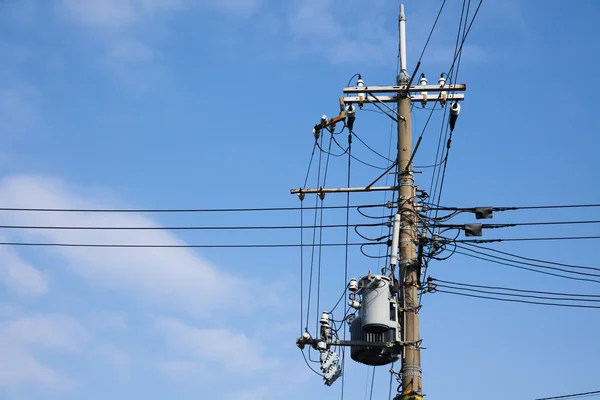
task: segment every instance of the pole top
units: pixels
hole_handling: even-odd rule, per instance
[[[404,12],[404,4],[400,4],[400,11],[399,20],[402,21],[406,21],[406,18]]]

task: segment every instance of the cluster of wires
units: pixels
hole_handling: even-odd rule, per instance
[[[467,297],[518,303],[562,307],[600,309],[600,294],[563,293],[559,292],[544,291],[495,286],[481,285],[442,280],[429,278],[427,290],[437,292]]]

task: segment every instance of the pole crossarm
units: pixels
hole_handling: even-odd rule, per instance
[[[434,93],[426,97],[422,94],[418,95],[413,95],[409,97],[412,102],[421,102],[425,100],[428,102],[434,102],[442,100],[445,101],[460,101],[464,100],[464,94],[450,94]],[[344,104],[363,103],[395,103],[399,100],[400,96],[398,95],[386,95],[382,96],[378,96],[377,99],[368,97],[360,99],[359,96],[349,96],[343,97]]]
[[[321,188],[291,189],[290,192],[292,194],[311,194],[334,193],[360,192],[386,191],[392,190],[396,190],[399,188],[396,186],[382,186],[380,187],[364,187],[342,188]]]
[[[396,86],[351,86],[343,88],[343,93],[347,94],[362,93],[401,93],[407,91],[407,85],[398,85]],[[466,84],[455,84],[441,85],[437,85],[420,85],[410,86],[407,92],[428,92],[451,91],[466,91]]]

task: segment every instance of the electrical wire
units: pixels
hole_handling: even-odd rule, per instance
[[[388,169],[385,167],[380,167],[366,162],[361,160],[354,156],[350,154],[349,156],[356,161],[362,164],[376,169],[384,170]],[[333,139],[333,140],[336,145],[341,149],[344,151],[347,151],[347,149],[344,149],[335,138],[334,136]]]
[[[472,254],[463,252],[456,250],[455,253],[458,254],[485,261],[507,266],[518,269],[525,270],[546,275],[558,277],[571,280],[591,282],[596,283],[600,283],[600,280],[586,278],[582,278],[550,272],[540,270],[510,263],[495,260],[486,258]]]
[[[349,207],[346,210],[346,219],[345,242],[346,244],[345,249],[344,272],[344,286],[347,287],[348,283],[349,252],[349,220],[350,216]],[[351,183],[351,165],[352,131],[350,130],[351,133],[348,137],[348,152],[347,177],[347,186],[350,187]],[[342,371],[345,371],[345,348],[342,348],[341,361],[341,365]],[[345,384],[344,374],[342,374],[341,391],[341,399],[343,400]],[[348,304],[344,301],[344,311],[345,319],[348,312]],[[350,192],[346,192],[346,204],[350,204]],[[343,335],[343,339],[346,340],[347,330],[344,328]],[[345,298],[346,289],[345,289],[343,294]]]
[[[274,207],[252,208],[223,208],[201,209],[113,209],[91,209],[59,208],[40,208],[4,207],[0,207],[0,212],[4,211],[9,212],[48,212],[103,213],[194,213],[217,212],[252,212],[275,211],[297,211],[301,209],[300,207]],[[322,209],[343,209],[347,207],[343,205],[337,206],[323,206]],[[313,210],[321,207],[304,207],[303,210]],[[356,205],[352,205],[351,208],[359,207]]]
[[[497,297],[486,296],[471,294],[455,292],[443,290],[437,290],[437,292],[442,293],[457,295],[467,297],[477,298],[509,302],[528,304],[542,305],[559,307],[576,308],[600,309],[600,306],[587,305],[575,304],[569,304],[553,303],[532,301],[516,299],[497,298]]]
[[[436,278],[432,278],[432,281],[436,282],[440,282],[448,284],[462,286],[480,288],[496,290],[500,290],[516,292],[521,293],[527,293],[544,294],[560,296],[567,296],[596,298],[600,298],[600,294],[582,294],[554,292],[532,290],[520,289],[505,287],[491,286],[462,283],[450,281],[441,280]]]
[[[315,143],[313,146],[312,153],[311,151],[311,156],[309,161],[309,165],[308,165],[304,183],[303,188],[306,188],[307,183],[311,168],[313,159],[314,157],[315,151],[318,145],[318,141],[316,140],[315,139]]]
[[[457,240],[457,242],[462,243],[483,243],[506,242],[534,241],[545,241],[568,240],[591,240],[600,239],[600,236],[565,236],[563,237],[538,237],[516,238],[506,238],[484,239],[465,239]]]
[[[570,264],[556,262],[526,257],[511,253],[475,244],[467,243],[468,246],[473,247],[484,250],[486,250],[505,255],[524,260],[547,264],[562,266],[578,269],[595,270],[600,272],[600,268],[585,266]]]
[[[600,390],[596,391],[594,391],[579,393],[564,395],[559,396],[547,397],[535,399],[536,400],[551,400],[560,399],[571,398],[582,397],[591,395],[600,394]]]
[[[358,139],[362,144],[375,154],[387,161],[391,163],[394,162],[394,161],[383,155],[378,152],[371,147],[357,135],[355,131],[351,130],[352,135]]]
[[[446,0],[444,0],[439,10],[433,25],[431,29],[429,34],[422,51],[419,57],[417,64],[419,64],[421,61],[429,43],[433,33],[441,14],[446,3]]]
[[[436,284],[436,286],[453,290],[459,290],[494,295],[515,297],[522,298],[529,298],[545,300],[562,301],[568,301],[589,302],[596,303],[600,302],[600,299],[589,299],[583,298],[563,297],[539,296],[531,294],[504,293],[487,290],[477,289],[472,288],[449,285],[441,284]]]
[[[0,225],[0,229],[29,230],[118,230],[138,230],[142,231],[147,230],[212,230],[267,230],[312,229],[316,227],[325,229],[334,228],[344,228],[356,226],[379,226],[381,223],[375,224],[340,224],[318,225],[314,226],[308,225],[283,225],[261,226],[172,226],[160,227],[154,226],[150,227],[138,226],[48,226],[26,225]]]
[[[36,247],[53,247],[108,248],[153,248],[157,249],[178,248],[294,248],[313,247],[313,244],[282,243],[272,244],[273,243],[263,244],[109,244],[87,243],[67,243],[35,242],[0,242],[0,246]],[[320,247],[341,247],[346,246],[346,243],[323,243],[318,245]],[[348,243],[348,246],[374,245],[377,243]]]
[[[600,207],[600,203],[590,203],[588,204],[580,204],[558,205],[551,205],[529,206],[515,206],[489,207],[494,211],[498,212],[505,211],[525,210],[540,209],[553,209],[576,208],[591,208]],[[446,211],[456,211],[471,212],[475,212],[475,207],[452,207],[434,206],[432,205],[431,209]]]
[[[372,369],[371,383],[370,387],[370,391],[369,400],[372,400],[373,396],[373,392],[375,377],[375,366],[373,366]]]

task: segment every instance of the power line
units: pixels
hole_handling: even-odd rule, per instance
[[[521,265],[522,264],[536,267],[545,269],[549,269],[564,272],[583,275],[592,276],[600,276],[600,274],[596,273],[589,273],[577,271],[573,271],[568,269],[556,267],[545,265],[539,265],[542,263],[533,263],[529,262],[519,261]],[[479,251],[463,246],[457,245],[457,247],[470,251],[474,253],[487,256],[495,259],[499,259],[504,261],[515,262],[515,260],[513,260]],[[600,268],[590,267],[572,267],[570,268],[589,270],[596,271],[600,271]]]
[[[522,298],[531,298],[544,300],[563,301],[567,301],[590,302],[595,303],[600,302],[600,299],[572,298],[556,297],[544,296],[540,296],[529,294],[503,293],[485,290],[469,288],[468,287],[458,287],[450,285],[440,284],[435,285],[437,286],[449,289],[488,294],[502,296],[506,296]],[[461,285],[464,286],[468,286],[466,285]],[[456,286],[460,286],[460,284]]]
[[[541,302],[525,300],[500,298],[494,297],[463,293],[442,290],[438,290],[435,292],[457,295],[467,297],[477,298],[509,302],[528,304],[543,305],[560,307],[575,308],[600,309],[600,306],[587,305],[573,304],[565,304],[557,303]]]
[[[391,163],[395,162],[394,161],[383,155],[375,150],[364,141],[352,130],[351,129],[351,134],[355,137],[368,149],[375,154],[387,161]]]
[[[600,390],[596,391],[587,392],[557,396],[534,399],[537,400],[552,400],[559,399],[572,398],[585,396],[597,394],[600,394]]]
[[[527,226],[538,226],[561,225],[571,225],[594,224],[599,224],[600,220],[575,220],[573,221],[543,221],[521,222],[512,223],[496,224],[481,224],[481,227],[485,229],[493,229],[510,227]],[[429,226],[439,228],[447,228],[464,229],[465,224],[446,224],[442,223],[440,224],[433,224]]]
[[[467,239],[455,240],[455,242],[462,243],[482,243],[505,242],[533,241],[545,241],[568,240],[591,240],[600,239],[600,236],[567,236],[565,237],[540,237],[518,238],[506,238],[484,239]]]
[[[556,262],[527,257],[491,248],[474,244],[466,243],[469,246],[484,250],[486,250],[505,255],[524,260],[553,265],[562,266],[579,269],[594,270],[600,271],[600,268],[570,264]]]
[[[121,226],[52,226],[18,225],[0,225],[0,229],[44,230],[276,230],[299,229],[326,228],[343,228],[357,226],[353,224],[333,224],[329,225],[320,225],[316,226],[306,225],[292,225],[270,226],[169,226],[165,227]],[[385,223],[378,223],[374,224],[357,224],[360,226],[376,226],[385,225]]]
[[[172,208],[158,209],[86,209],[64,208],[45,208],[41,207],[35,208],[11,207],[0,207],[0,211],[17,212],[71,212],[94,213],[194,213],[217,212],[252,212],[275,211],[298,211],[302,209],[301,207],[274,207],[252,208],[229,208],[195,209]],[[348,207],[340,204],[339,206],[323,206],[322,209],[344,209]],[[304,207],[303,210],[312,210],[322,208],[321,207]],[[349,208],[359,207],[354,205]],[[385,204],[380,205],[385,207]]]
[[[86,243],[52,243],[14,242],[0,242],[0,246],[46,247],[71,247],[94,248],[277,248],[312,247],[312,244],[281,243],[275,244],[108,244]],[[321,247],[331,247],[360,246],[365,243],[323,243],[318,245]],[[367,243],[367,245],[376,245],[376,243]]]
[[[553,292],[530,290],[520,289],[503,287],[479,285],[463,283],[442,280],[434,278],[431,280],[435,281],[455,285],[470,287],[483,288],[497,290],[501,290],[518,292],[523,293],[532,293],[553,295],[564,296],[588,297],[595,298],[600,298],[600,294],[595,295],[593,294],[579,294],[567,293]]]
[[[525,210],[538,209],[555,209],[578,208],[591,208],[600,207],[600,203],[591,203],[587,204],[579,204],[557,205],[524,206],[499,206],[491,207],[493,211],[499,212],[504,211]],[[454,207],[434,206],[429,209],[444,211],[462,211],[475,212],[475,207]]]
[[[446,3],[446,0],[444,0],[442,4],[441,5],[433,25],[431,29],[425,44],[421,53],[419,57],[419,59],[417,63],[418,64],[420,63],[425,52],[427,48],[433,33],[438,21],[441,14]]]
[[[489,259],[479,256],[467,253],[461,252],[455,249],[455,253],[458,254],[485,261],[507,266],[514,268],[542,274],[552,276],[573,280],[580,281],[584,281],[596,283],[600,284],[600,280],[585,278],[576,277],[550,272],[540,270],[510,263]]]

